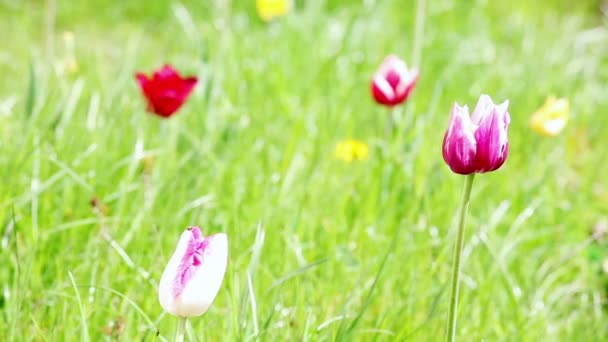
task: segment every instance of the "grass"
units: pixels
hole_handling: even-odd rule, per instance
[[[547,1],[476,2],[442,1],[298,1],[298,11],[269,25],[256,18],[253,3],[215,1],[153,2],[57,1],[55,21],[41,2],[1,0],[0,31],[8,39],[0,52],[0,177],[0,287],[0,330],[5,341],[102,340],[154,340],[171,337],[177,321],[163,314],[157,299],[157,282],[181,232],[187,225],[199,224],[205,232],[227,232],[231,254],[225,282],[211,310],[200,318],[189,320],[189,335],[199,341],[331,341],[441,341],[445,336],[455,219],[463,178],[450,173],[439,152],[453,101],[472,106],[481,92],[511,103],[510,156],[502,170],[476,177],[466,232],[458,333],[462,341],[600,341],[607,337],[605,276],[590,258],[590,228],[608,213],[608,187],[605,182],[607,121],[608,31],[595,2]],[[387,138],[383,127],[389,113],[369,100],[369,79],[383,57],[393,51],[409,61],[418,58],[422,77],[408,104],[398,112],[400,134]],[[149,71],[168,60],[186,74],[196,74],[203,80],[179,114],[166,122],[146,114],[133,76],[136,71]],[[552,139],[536,136],[528,126],[529,116],[550,93],[570,98],[573,117],[562,135]],[[371,145],[368,160],[345,164],[332,158],[336,141],[353,137]],[[78,72],[61,72],[60,63],[67,57],[61,34],[73,31]],[[107,212],[90,208],[93,196],[107,207]]]

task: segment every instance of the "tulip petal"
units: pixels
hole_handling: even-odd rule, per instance
[[[175,279],[175,283],[173,287],[173,295],[176,297],[182,293],[185,286],[192,276],[194,272],[194,267],[201,263],[200,262],[197,257],[197,253],[203,254],[209,242],[205,240],[199,228],[196,227],[189,230],[191,234],[187,234],[187,245],[186,250],[181,259]]]
[[[563,118],[558,118],[554,119],[550,119],[543,122],[543,132],[548,135],[553,136],[557,135],[558,134],[565,128],[566,124],[566,120]]]
[[[479,126],[484,117],[491,114],[492,110],[495,106],[494,102],[489,95],[483,94],[479,98],[471,117],[472,122]]]
[[[396,55],[394,54],[390,54],[384,59],[377,72],[379,74],[385,76],[392,70],[398,71],[400,73],[407,72],[408,68],[407,69],[407,64]]]
[[[183,89],[183,93],[187,96],[189,95],[194,88],[198,82],[198,78],[196,77],[188,77],[184,79],[183,78],[182,85]]]
[[[569,103],[567,99],[563,98],[557,99],[553,97],[549,97],[544,105],[536,112],[531,116],[530,123],[532,127],[536,132],[546,136],[556,136],[564,129],[568,121],[569,113]]]
[[[149,77],[142,73],[136,74],[136,78],[146,99],[148,111],[152,112],[162,117],[167,118],[174,114],[185,102],[197,83],[197,77],[192,77],[182,78],[172,66],[167,64],[157,70]]]
[[[172,91],[167,91],[163,93],[156,96],[156,101],[152,103],[153,111],[157,113],[164,113],[168,114],[176,112],[184,101],[183,97],[176,93]]]
[[[415,69],[408,69],[406,63],[395,55],[389,55],[383,61],[379,68],[374,74],[371,85],[372,94],[377,103],[391,107],[398,105],[405,101],[414,87],[418,78],[418,71]]]
[[[452,108],[449,127],[444,137],[443,144],[443,158],[453,172],[460,174],[469,174],[475,171],[474,164],[477,148],[477,143],[474,136],[474,131],[475,127],[469,116],[467,106],[461,107],[456,102]]]
[[[372,84],[372,91],[375,98],[384,103],[392,102],[395,98],[395,92],[388,81],[382,76],[378,75],[374,77]]]
[[[135,76],[136,78],[136,79],[141,87],[145,87],[148,82],[150,81],[147,76],[143,73],[138,72]]]
[[[419,75],[419,70],[415,68],[405,73],[399,84],[396,88],[396,93],[401,95],[402,100],[401,101],[405,100],[413,89],[417,82]]]
[[[164,80],[174,78],[180,78],[177,72],[171,65],[167,64],[164,64],[162,68],[154,72],[153,77],[156,81],[157,79]]]
[[[481,119],[479,126],[475,132],[475,137],[478,147],[475,162],[477,172],[489,172],[497,169],[503,164],[507,157],[508,151],[508,129],[510,122],[510,117],[508,111],[508,100],[499,105],[491,107],[489,112],[480,112]],[[480,97],[480,102],[483,100]],[[487,107],[482,108],[487,109]]]
[[[159,286],[159,300],[163,308],[171,314],[182,317],[197,316],[206,312],[214,300],[221,286],[227,264],[227,256],[228,250],[226,234],[217,234],[204,238],[199,227],[191,227],[183,233],[177,247],[162,276]]]

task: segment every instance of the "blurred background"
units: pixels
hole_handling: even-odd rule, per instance
[[[209,313],[190,321],[189,337],[201,341],[299,340],[304,341],[434,341],[444,339],[455,218],[462,182],[442,161],[441,144],[453,102],[473,106],[481,93],[488,93],[496,102],[511,101],[510,156],[501,170],[477,177],[473,192],[465,248],[459,323],[459,339],[497,341],[603,341],[608,335],[607,312],[608,262],[608,185],[606,181],[608,47],[607,4],[600,1],[315,0],[290,2],[286,10],[270,18],[257,1],[134,1],[0,0],[0,280],[0,334],[2,340],[162,340],[171,338],[175,322],[163,313],[157,300],[157,282],[183,228],[196,223],[207,233],[226,232],[230,240],[229,265],[223,287]],[[192,96],[174,117],[164,120],[149,114],[134,77],[136,72],[149,73],[166,63],[200,80]],[[420,69],[420,79],[408,102],[392,111],[375,104],[370,94],[370,80],[386,55],[393,53]],[[552,137],[535,130],[530,121],[551,95],[569,102],[566,126]],[[347,138],[360,141],[367,152],[343,161],[334,148]],[[388,135],[385,126],[394,117],[396,133]]]

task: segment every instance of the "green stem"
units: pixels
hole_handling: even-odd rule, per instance
[[[391,140],[393,136],[393,133],[395,125],[395,119],[397,107],[395,107],[390,109],[388,113],[388,117],[385,123],[385,135],[387,140]]]
[[[178,321],[174,340],[176,342],[183,342],[184,340],[186,322],[187,318],[185,317],[177,317]]]
[[[425,12],[425,0],[418,0],[416,3],[416,10],[415,25],[413,49],[412,58],[412,62],[414,66],[419,66],[421,58],[422,52],[422,44],[424,41]]]
[[[454,252],[454,261],[452,271],[451,292],[448,323],[447,341],[454,342],[456,337],[457,308],[459,292],[459,284],[461,265],[461,258],[464,241],[464,236],[465,220],[469,204],[470,195],[474,178],[474,174],[470,174],[465,177],[465,181],[459,213],[459,217],[457,239],[457,243]]]

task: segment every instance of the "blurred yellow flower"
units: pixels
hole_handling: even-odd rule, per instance
[[[151,174],[154,166],[154,157],[151,155],[146,155],[142,160],[143,169],[143,173],[146,174]]]
[[[63,37],[64,42],[65,46],[68,56],[66,59],[66,69],[72,73],[78,71],[78,64],[75,57],[74,34],[68,31],[69,32],[64,32]]]
[[[277,17],[285,15],[289,10],[291,6],[290,0],[256,0],[256,6],[259,16],[265,21],[269,21]]]
[[[363,142],[356,140],[350,139],[338,142],[336,146],[334,154],[336,158],[347,162],[351,162],[357,160],[363,160],[367,158],[369,151],[367,144]]]
[[[569,103],[567,99],[563,98],[558,99],[550,95],[547,99],[544,105],[533,114],[530,121],[531,127],[538,133],[545,136],[557,136],[565,127],[569,117]]]
[[[64,56],[55,63],[56,69],[59,73],[65,73],[69,74],[76,73],[79,68],[75,55],[74,33],[67,31],[62,33],[62,39],[64,46]]]

